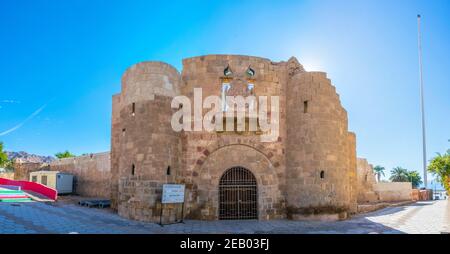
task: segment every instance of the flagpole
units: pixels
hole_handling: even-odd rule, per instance
[[[421,14],[417,15],[418,25],[418,46],[419,56],[420,88],[421,106],[422,128],[422,134],[423,156],[423,163],[424,185],[426,189],[428,185],[427,180],[427,167],[426,146],[426,138],[425,123],[424,102],[424,92],[423,81],[422,60],[422,53],[421,32],[421,28],[420,24],[421,18]]]

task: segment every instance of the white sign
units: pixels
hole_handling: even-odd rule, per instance
[[[162,203],[184,203],[185,185],[181,184],[163,184]]]

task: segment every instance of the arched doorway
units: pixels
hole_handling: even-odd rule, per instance
[[[257,184],[256,179],[252,172],[245,168],[241,167],[234,167],[225,171],[220,180],[219,185],[219,220],[234,220],[257,219],[258,215],[257,198],[258,200],[257,189]]]

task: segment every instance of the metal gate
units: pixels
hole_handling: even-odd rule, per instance
[[[255,176],[248,170],[242,167],[234,167],[227,170],[221,178],[219,185],[219,220],[234,220],[257,219],[257,184]]]

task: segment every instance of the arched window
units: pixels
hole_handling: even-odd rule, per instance
[[[255,76],[255,71],[249,66],[246,71],[247,76],[251,78],[253,78],[254,74]]]
[[[232,75],[233,73],[229,65],[224,69],[224,76],[228,77]]]

